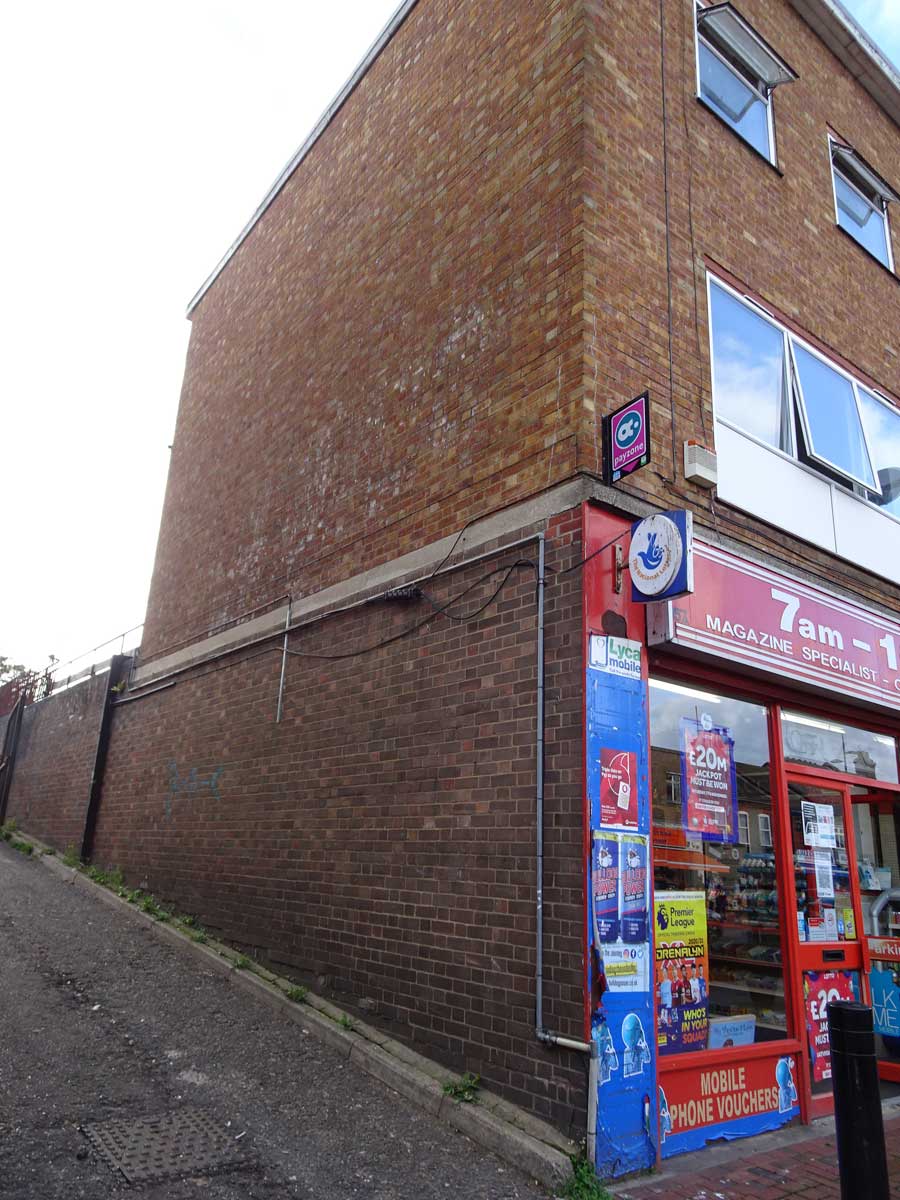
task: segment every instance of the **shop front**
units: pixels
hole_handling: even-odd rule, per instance
[[[597,1173],[612,1176],[726,1138],[744,1137],[831,1112],[831,1068],[826,1006],[833,999],[857,999],[873,1004],[884,1087],[900,1084],[900,775],[898,771],[900,623],[815,586],[698,540],[693,547],[693,591],[676,599],[650,603],[633,597],[627,566],[631,524],[591,506],[585,510],[586,579],[585,598],[586,837],[588,940],[586,1023],[598,1058]],[[642,1029],[640,1061],[626,1078],[623,1061],[635,1021]]]

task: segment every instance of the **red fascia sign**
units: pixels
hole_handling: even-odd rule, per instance
[[[819,688],[823,688],[895,710],[900,702],[900,624],[819,588],[740,558],[720,548],[694,541],[694,592],[676,600],[648,605],[648,641],[650,645],[668,643],[712,655]]]

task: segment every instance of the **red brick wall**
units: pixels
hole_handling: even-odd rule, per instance
[[[337,989],[378,1000],[396,1032],[451,1066],[472,1070],[511,1098],[582,1133],[584,1075],[577,1054],[543,1050],[534,1038],[536,593],[534,570],[520,567],[492,606],[470,624],[435,615],[421,631],[377,652],[336,662],[289,659],[283,722],[275,724],[280,661],[278,639],[265,654],[246,652],[181,676],[175,687],[117,707],[95,844],[95,861],[122,866],[131,883],[141,883],[264,960],[331,977]],[[582,1030],[581,572],[575,571],[547,588],[546,926],[546,1024],[579,1038]],[[402,609],[378,603],[315,624],[292,638],[292,648],[327,654],[368,645],[429,615],[425,603]],[[536,541],[436,580],[427,588],[439,604],[490,571],[494,572],[453,609],[457,615],[477,609],[503,577],[494,568],[538,553]],[[552,524],[548,564],[557,568],[576,562],[580,553],[580,509]]]
[[[774,105],[779,174],[696,99],[693,0],[663,0],[667,133],[664,143],[660,0],[587,0],[586,189],[592,220],[585,233],[585,311],[587,334],[585,419],[579,439],[579,466],[596,472],[599,441],[596,416],[650,387],[653,402],[654,462],[620,489],[666,507],[691,507],[698,524],[741,539],[785,561],[883,603],[900,602],[899,589],[738,512],[683,478],[683,441],[694,438],[711,447],[714,441],[706,289],[706,265],[723,269],[896,398],[900,398],[900,284],[835,225],[827,135],[830,128],[854,146],[895,187],[900,186],[900,131],[785,0],[740,0],[739,10],[800,75],[798,80],[775,90]],[[669,381],[666,211],[667,183],[671,264],[673,388]],[[900,213],[892,211],[895,258],[900,256]]]
[[[72,845],[80,853],[109,674],[103,673],[38,703],[29,705],[24,710],[6,816],[16,819],[20,828],[60,850]]]
[[[496,509],[571,475],[582,372],[581,280],[582,0],[421,0],[195,311],[143,646],[144,661],[287,591],[302,596],[455,530],[474,515]]]

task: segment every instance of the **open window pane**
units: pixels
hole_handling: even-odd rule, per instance
[[[864,425],[876,475],[881,489],[881,494],[873,493],[868,498],[900,518],[900,411],[880,400],[865,388],[858,387]]]
[[[849,233],[886,266],[890,266],[887,242],[887,232],[885,215],[881,206],[874,204],[835,171],[834,181],[837,204],[838,224]]]
[[[704,43],[699,41],[700,95],[728,124],[767,159],[771,158],[769,138],[768,105],[734,68],[727,64]]]
[[[874,490],[878,489],[869,459],[852,384],[849,380],[792,339],[792,346],[801,392],[801,405],[810,456]]]
[[[784,339],[781,331],[721,288],[711,285],[711,300],[713,355],[713,386],[717,417],[730,422],[769,445],[790,452],[791,444],[789,414],[784,395]]]

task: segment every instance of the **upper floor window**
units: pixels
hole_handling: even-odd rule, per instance
[[[728,125],[770,162],[775,162],[774,125],[772,111],[772,93],[776,85],[796,79],[795,73],[728,2],[697,8],[698,94]]]
[[[710,309],[714,403],[718,420],[817,469],[831,479],[853,489],[859,495],[900,518],[900,410],[787,329],[757,305],[710,278]]]
[[[899,199],[896,192],[850,147],[830,138],[833,183],[837,223],[886,267],[893,271],[893,259],[887,211],[888,202]]]

